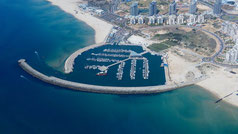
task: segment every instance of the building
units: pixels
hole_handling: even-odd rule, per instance
[[[204,15],[198,15],[198,17],[197,22],[200,23],[204,23],[205,21]]]
[[[139,13],[138,6],[138,2],[134,2],[130,7],[130,15],[133,16],[137,16]]]
[[[197,10],[197,1],[195,0],[191,0],[190,2],[189,13],[191,14],[195,14]]]
[[[141,15],[138,19],[138,24],[144,24],[144,19]]]
[[[151,16],[150,15],[148,24],[155,24],[156,22],[156,17],[155,16]]]
[[[136,24],[136,18],[134,16],[130,18],[130,24]]]
[[[152,1],[149,5],[149,16],[151,16],[156,15],[158,10],[157,9],[157,2],[156,1]]]
[[[221,11],[222,4],[222,0],[216,0],[216,1],[213,8],[213,14],[217,15],[221,14],[222,9]]]
[[[94,12],[98,15],[101,16],[104,12],[104,10],[100,9],[98,9]]]
[[[233,64],[237,64],[238,62],[238,45],[235,45],[233,48],[226,53],[226,61],[229,63]]]
[[[188,22],[189,25],[195,24],[196,22],[196,15],[191,14],[189,17]]]
[[[237,24],[226,21],[227,22],[222,23],[222,32],[225,34],[230,35],[228,36],[232,37],[233,41],[235,41],[235,43],[238,38],[238,25]]]
[[[176,16],[174,15],[170,15],[169,17],[168,24],[171,25],[175,25],[176,23]]]
[[[164,23],[164,19],[163,16],[159,16],[157,19],[157,23],[159,24],[163,24]]]
[[[180,14],[177,18],[177,24],[181,25],[182,24],[184,23],[184,15]]]
[[[169,9],[169,15],[176,15],[176,2],[174,0],[171,4],[170,2]]]

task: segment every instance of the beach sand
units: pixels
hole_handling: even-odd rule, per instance
[[[89,13],[82,11],[78,8],[79,3],[82,3],[82,0],[47,0],[50,2],[54,5],[58,6],[59,7],[64,11],[72,15],[79,20],[84,22],[94,29],[95,33],[95,42],[96,44],[103,43],[113,27],[114,26],[104,21],[93,16]],[[74,59],[82,52],[79,50],[75,52],[70,56],[68,57],[65,63],[64,69],[65,73],[69,73],[73,71]]]
[[[235,106],[238,106],[238,78],[237,74],[233,74],[228,71],[227,69],[223,67],[220,67],[207,73],[211,77],[203,81],[196,84],[200,86],[201,86],[215,95],[219,98],[222,98],[229,94],[234,93],[224,99],[223,100]]]
[[[168,54],[168,61],[170,73],[171,78],[172,82],[178,83],[190,81],[192,78],[188,79],[186,76],[190,73],[192,72],[194,77],[193,78],[197,78],[202,76],[201,72],[196,68],[196,65],[200,64],[199,63],[198,59],[196,62],[192,62],[183,58],[185,56],[190,56],[191,58],[191,55],[186,54],[181,51],[178,50],[180,49],[176,49],[175,51],[179,54],[175,54],[174,52],[169,51]],[[178,55],[183,55],[183,57],[182,57]]]
[[[238,75],[236,74],[231,73],[230,71],[231,70],[224,67],[220,67],[207,63],[209,64],[201,64],[200,65],[198,61],[194,61],[196,62],[190,60],[184,59],[184,56],[182,57],[178,55],[173,52],[168,52],[168,61],[170,70],[170,74],[172,81],[173,82],[178,83],[183,81],[187,81],[186,74],[189,72],[193,72],[196,78],[202,75],[202,71],[195,67],[198,66],[203,66],[203,70],[208,77],[206,80],[199,82],[195,84],[205,89],[214,95],[219,98],[217,100],[226,96],[232,93],[233,94],[221,100],[227,102],[235,106],[238,106]],[[182,55],[185,54],[178,51],[178,53]],[[233,71],[238,73],[238,68],[237,70],[233,70]],[[186,55],[185,57],[192,57],[187,55]],[[210,67],[205,67],[208,66]]]

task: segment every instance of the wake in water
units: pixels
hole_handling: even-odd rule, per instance
[[[40,57],[38,52],[37,51],[33,52],[36,54],[38,60],[40,60]]]
[[[30,80],[25,77],[26,76],[20,75],[20,76],[21,78],[26,80],[28,81]]]

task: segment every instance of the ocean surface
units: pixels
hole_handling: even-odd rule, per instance
[[[17,64],[17,60],[21,58],[26,58],[30,64],[36,67],[42,66],[39,69],[57,74],[62,70],[64,59],[71,53],[80,48],[94,43],[94,31],[84,23],[80,22],[44,0],[0,0],[0,106],[0,134],[104,134],[197,134],[238,134],[238,108],[223,102],[215,104],[217,98],[202,88],[195,86],[188,87],[165,93],[152,95],[117,95],[99,94],[71,91],[44,83],[32,77],[23,71]]]

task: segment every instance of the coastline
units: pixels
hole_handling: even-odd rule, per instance
[[[114,26],[104,21],[93,16],[89,13],[84,12],[80,10],[79,9],[78,4],[83,1],[81,0],[46,0],[48,1],[53,5],[57,6],[64,11],[72,15],[77,19],[84,22],[92,28],[94,29],[95,33],[95,43],[97,44],[105,42],[105,40],[111,31],[111,30],[113,27]],[[64,71],[65,73],[69,73],[73,71],[73,67],[75,58],[81,53],[81,49],[79,49],[72,54],[66,59],[64,67]],[[76,12],[77,10],[77,14]]]
[[[168,61],[170,69],[170,73],[172,81],[176,83],[187,80],[187,78],[185,77],[188,72],[193,72],[195,76],[195,77],[199,77],[203,75],[205,75],[209,77],[205,80],[194,84],[206,90],[218,98],[216,99],[218,100],[222,98],[225,98],[221,100],[232,105],[238,107],[238,98],[237,93],[238,95],[238,88],[237,90],[238,85],[237,80],[238,82],[238,77],[234,74],[230,73],[230,70],[226,68],[217,66],[209,63],[205,63],[201,64],[199,58],[193,61],[192,62],[189,58],[185,59],[179,55],[185,56],[186,53],[179,51],[179,47],[178,49],[175,49],[178,54],[179,52],[180,55],[174,53],[170,52],[168,54]],[[199,65],[203,67],[199,69],[195,66]],[[231,70],[233,71],[237,73],[238,73],[238,69],[236,70]],[[191,55],[187,55],[184,57],[191,57]],[[203,74],[201,71],[202,69],[204,72]],[[205,66],[210,66],[208,67]]]
[[[84,12],[80,10],[79,9],[78,4],[83,1],[81,0],[46,0],[48,1],[53,5],[57,6],[64,11],[72,15],[77,19],[84,22],[95,30],[95,43],[100,43],[104,42],[105,39],[110,32],[113,26],[113,25],[110,24],[104,21],[93,16],[89,13]],[[76,10],[77,12],[77,13],[75,12]]]
[[[82,2],[82,0],[46,0],[52,3],[52,5],[55,5],[59,7],[64,11],[71,14],[72,15],[79,20],[84,22],[86,23],[95,30],[95,40],[96,44],[95,45],[91,45],[82,49],[80,49],[76,51],[68,57],[65,63],[64,69],[65,73],[69,73],[73,71],[73,67],[75,58],[83,52],[83,50],[102,45],[105,39],[110,32],[113,26],[110,24],[93,16],[90,14],[79,10],[77,6],[78,2]],[[224,70],[226,69],[225,68],[221,68],[217,70],[212,72],[208,72],[209,76],[211,77],[206,80],[195,84],[205,89],[215,95],[218,99],[223,97],[231,93],[232,92],[234,92],[232,95],[224,99],[223,100],[235,106],[238,106],[238,98],[235,91],[237,90],[238,84],[236,84],[235,80],[234,82],[235,76],[230,76],[229,72]],[[174,76],[176,82],[181,81],[185,81],[185,78],[181,78],[179,74],[175,74],[171,74],[176,76]],[[194,68],[189,68],[190,71],[190,69],[194,71]],[[76,10],[78,11],[77,15],[75,11]]]
[[[210,78],[206,79],[206,81],[202,81],[195,84],[205,89],[210,92],[217,97],[218,97],[218,99],[224,98],[222,100],[234,106],[238,107],[238,88],[237,90],[238,85],[237,81],[238,79],[234,74],[230,73],[227,69],[223,67],[220,67],[214,71],[209,72],[209,74]],[[227,96],[229,97],[226,97]]]

